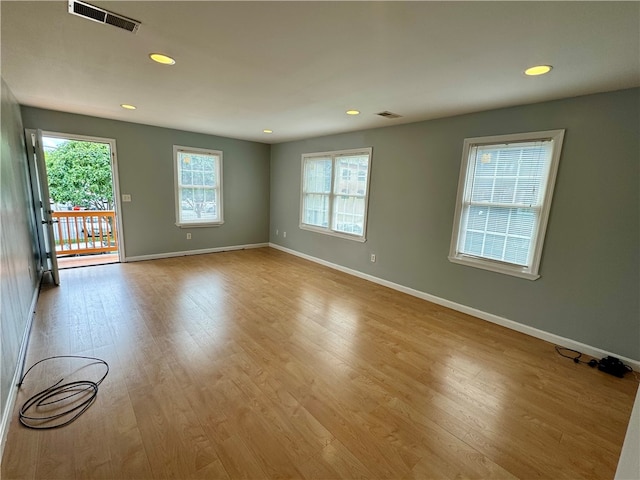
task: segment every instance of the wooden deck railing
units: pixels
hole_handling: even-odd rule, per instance
[[[54,233],[57,255],[75,255],[111,252],[118,250],[115,216],[115,212],[107,210],[86,210],[82,211],[57,211],[52,214],[54,222]]]

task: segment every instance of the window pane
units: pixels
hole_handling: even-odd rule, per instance
[[[471,206],[467,214],[467,224],[465,229],[477,230],[484,231],[486,227],[487,217],[487,207]]]
[[[331,158],[315,158],[311,159],[306,159],[304,165],[304,177],[303,190],[307,193],[330,193],[331,187],[332,162]]]
[[[328,227],[329,213],[329,195],[315,194],[305,194],[303,201],[303,218],[302,222],[306,224],[322,227]]]
[[[507,248],[506,246],[504,261],[524,266],[528,265],[529,252],[530,254],[531,239],[508,237],[507,240]]]
[[[485,240],[482,257],[500,260],[503,258],[503,255],[505,243],[505,236],[488,234],[485,236]]]
[[[513,203],[514,198],[515,184],[515,179],[511,179],[497,178],[494,185],[494,189],[491,201],[495,203]]]
[[[464,241],[461,251],[466,254],[519,264],[522,258],[528,259],[535,225],[537,221],[537,213],[534,209],[474,206],[467,207],[466,224],[462,226],[465,232]]]
[[[364,229],[365,199],[361,197],[340,196],[335,198],[332,227],[335,231],[359,235],[363,235]]]
[[[515,192],[515,203],[526,205],[538,205],[541,200],[540,195],[541,179],[537,178],[519,178]]]
[[[496,173],[496,177],[505,176],[512,177],[517,175],[518,167],[518,153],[508,149],[500,149],[495,151]]]
[[[522,208],[518,209],[511,209],[510,213],[509,234],[515,236],[523,237],[530,240],[533,235],[534,227],[537,222],[537,217],[536,212],[531,209],[525,209]]]
[[[191,185],[193,184],[192,177],[193,179],[192,172],[189,170],[182,170],[181,177],[181,184],[184,185]]]
[[[506,209],[496,208],[489,208],[488,210],[486,231],[496,233],[506,234],[508,228],[510,215],[509,216],[510,210]]]
[[[492,178],[495,177],[496,166],[497,164],[495,157],[496,153],[496,148],[478,147],[475,151],[475,176],[478,177],[487,176]]]
[[[468,231],[465,236],[464,243],[463,251],[469,255],[480,256],[482,255],[482,251],[484,238],[484,233],[480,233]]]
[[[336,158],[336,176],[334,186],[334,193],[346,195],[363,195],[366,190],[368,169],[368,156],[358,155],[356,156],[341,156]]]
[[[541,178],[546,175],[547,160],[551,153],[551,146],[549,142],[533,145],[521,150],[519,158],[519,163],[520,167],[519,172],[520,175],[534,178]]]
[[[475,178],[472,189],[471,200],[475,202],[487,202],[491,201],[492,197],[493,188],[494,180],[491,178]]]

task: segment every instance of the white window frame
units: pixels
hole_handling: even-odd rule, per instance
[[[532,280],[539,279],[539,268],[559,162],[565,129],[484,137],[466,138],[464,142],[458,188],[452,238],[448,257],[451,262]],[[542,140],[552,140],[552,151],[547,173],[543,199],[535,206],[526,207],[538,209],[539,219],[534,228],[529,258],[526,266],[465,254],[460,251],[464,235],[461,235],[465,209],[471,205],[471,182],[474,177],[475,159],[472,154],[474,147],[482,146],[541,141]],[[515,207],[520,206],[514,203]]]
[[[299,227],[302,229],[324,234],[360,242],[366,242],[366,238],[368,218],[368,208],[371,177],[372,161],[372,147],[367,147],[363,148],[324,152],[307,153],[302,155],[301,170],[301,183],[300,206]],[[331,158],[332,163],[331,178],[331,185],[329,194],[329,209],[328,213],[329,223],[327,228],[304,223],[304,207],[305,187],[305,161],[318,158]],[[362,194],[352,194],[336,193],[334,190],[336,176],[342,174],[342,172],[337,172],[336,165],[337,159],[341,157],[352,155],[368,155],[368,164],[366,184],[366,191]],[[332,227],[333,212],[336,198],[346,196],[364,198],[363,229],[362,234],[348,233],[335,230]]]
[[[175,210],[176,226],[183,228],[209,227],[222,225],[224,223],[223,208],[223,151],[208,149],[174,145],[173,150],[175,201]],[[216,161],[218,182],[212,188],[216,193],[216,207],[218,211],[218,219],[213,221],[182,221],[180,215],[181,197],[180,191],[182,187],[180,166],[178,160],[178,152],[184,153],[188,153],[209,155],[218,157],[219,161]]]

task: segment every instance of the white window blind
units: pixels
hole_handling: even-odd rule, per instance
[[[505,273],[510,273],[529,278],[538,277],[537,273],[563,133],[563,131],[554,131],[477,139],[466,139],[465,144],[455,228],[450,255],[451,260]]]

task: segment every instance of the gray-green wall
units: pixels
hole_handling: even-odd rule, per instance
[[[632,89],[396,126],[273,145],[271,153],[270,241],[278,245],[579,342],[640,361],[639,259],[640,89]],[[541,265],[541,279],[531,281],[450,263],[447,258],[450,245],[463,142],[463,138],[565,128],[565,137]],[[363,244],[299,229],[301,153],[373,146],[367,242]],[[371,252],[377,255],[377,263],[369,262]]]
[[[39,128],[46,131],[116,139],[116,144],[120,193],[132,195],[132,203],[121,203],[125,246],[125,254],[127,258],[260,243],[268,242],[269,208],[269,145],[265,144],[157,127],[26,107],[21,107],[25,128]],[[223,150],[223,166],[224,224],[218,227],[182,229],[175,225],[173,145]],[[192,240],[186,240],[186,232],[192,232]]]
[[[0,271],[2,280],[0,284],[0,332],[1,339],[0,362],[0,419],[4,415],[12,380],[18,366],[19,354],[30,313],[31,304],[38,287],[39,280],[37,250],[32,203],[28,181],[28,170],[24,136],[20,107],[4,80],[1,80],[1,139],[0,162]]]

